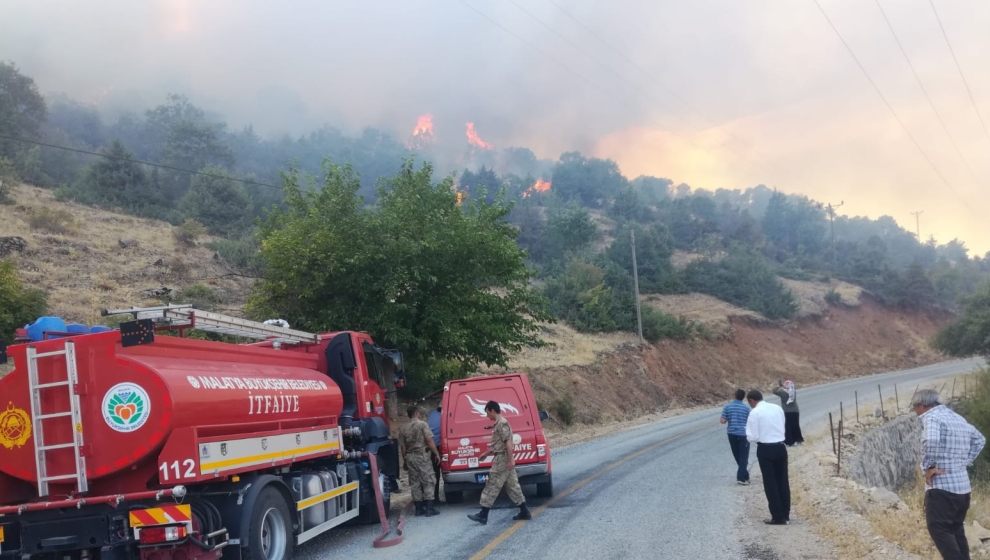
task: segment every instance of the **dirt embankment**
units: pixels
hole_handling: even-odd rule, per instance
[[[520,364],[509,364],[529,373],[541,404],[553,416],[572,415],[575,422],[588,423],[628,419],[666,409],[721,402],[729,398],[734,388],[764,388],[785,377],[793,380],[800,386],[934,363],[942,359],[927,347],[927,341],[949,317],[938,313],[910,313],[884,308],[864,297],[857,307],[834,306],[820,314],[781,326],[770,325],[745,318],[730,317],[732,327],[730,336],[716,340],[666,341],[653,345],[625,341],[612,349],[599,352],[592,363],[527,367]]]

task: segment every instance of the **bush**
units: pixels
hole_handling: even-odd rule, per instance
[[[192,305],[194,308],[206,311],[216,311],[218,306],[224,303],[224,299],[219,291],[211,287],[201,283],[197,283],[182,290],[172,298],[175,303],[186,304]]]
[[[641,311],[642,315],[643,335],[645,339],[654,342],[663,339],[685,340],[692,337],[696,331],[694,323],[683,317],[675,317],[669,314],[661,312],[649,307],[643,307]]]
[[[17,276],[14,261],[6,260],[0,260],[0,340],[11,341],[16,328],[20,328],[45,314],[47,307],[47,297],[43,291],[32,288],[25,287]]]
[[[222,239],[208,243],[207,246],[214,251],[225,261],[235,268],[246,271],[257,271],[261,269],[260,254],[260,244],[254,234],[250,234],[234,239]]]
[[[13,205],[15,201],[12,196],[12,189],[10,183],[10,181],[0,178],[0,205]]]
[[[43,230],[53,234],[65,234],[73,232],[76,227],[76,222],[71,213],[65,210],[44,207],[34,209],[29,219],[29,224],[32,229]]]
[[[827,303],[831,305],[837,305],[842,303],[842,297],[840,293],[833,289],[831,289],[825,294],[824,298]]]
[[[565,394],[562,398],[557,399],[554,404],[553,409],[558,421],[559,421],[564,425],[569,425],[573,423],[576,414],[576,410],[569,394]]]
[[[196,244],[197,239],[207,234],[207,228],[195,220],[190,219],[186,219],[182,224],[173,228],[173,234],[176,240],[183,244],[191,246]]]
[[[797,313],[798,306],[793,294],[782,284],[761,256],[751,250],[735,247],[727,257],[717,262],[703,259],[692,262],[684,270],[684,281],[690,289],[711,295],[729,303],[755,311],[771,319],[785,319],[793,317]]]

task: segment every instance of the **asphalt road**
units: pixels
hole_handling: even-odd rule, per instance
[[[734,523],[742,512],[735,496],[735,469],[723,427],[718,423],[719,407],[664,420],[552,451],[555,498],[537,499],[532,488],[523,488],[534,517],[530,522],[512,522],[516,510],[503,494],[490,514],[488,526],[481,526],[465,517],[477,510],[478,494],[466,493],[464,504],[440,506],[441,515],[430,518],[408,517],[404,542],[392,548],[372,549],[372,540],[381,528],[377,526],[347,527],[335,530],[297,549],[294,556],[300,560],[320,560],[328,558],[373,559],[411,558],[450,559],[483,558],[532,558],[563,559],[604,558],[739,559],[747,557]],[[966,373],[983,364],[978,360],[967,360],[847,380],[798,390],[802,427],[818,425],[843,402],[847,419],[852,419],[854,395],[858,391],[861,406],[878,401],[878,384],[886,399],[893,395],[895,383],[903,408],[918,385],[931,387],[931,380]],[[751,463],[755,462],[755,445],[751,448]],[[767,401],[779,402],[772,394]]]

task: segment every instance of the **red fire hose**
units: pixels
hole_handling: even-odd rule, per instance
[[[397,536],[391,539],[384,539],[390,534],[391,530],[384,504],[381,488],[379,481],[380,477],[375,454],[365,452],[363,455],[369,460],[379,516],[383,532],[374,539],[373,544],[374,548],[382,548],[394,546],[402,542],[404,538],[404,528],[406,515],[412,508],[412,502],[406,505],[400,513],[398,523],[396,528]]]

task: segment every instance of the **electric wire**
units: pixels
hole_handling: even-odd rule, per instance
[[[115,160],[117,160],[175,171],[196,175],[215,178],[227,179],[246,184],[282,190],[278,186],[230,176],[189,170],[168,165],[144,161],[135,159],[95,152],[37,141],[23,138],[12,137],[0,134],[0,139],[36,145],[49,148],[73,152]]]
[[[900,117],[888,101],[852,49],[846,41],[820,4],[818,0],[812,0],[818,8],[829,25],[866,78],[913,144],[936,174],[956,197],[962,200],[958,193],[926,153],[908,129]],[[975,214],[975,212],[970,205],[964,204],[965,207]]]
[[[942,33],[964,85],[972,105],[977,115],[982,128],[989,142],[990,140],[990,134],[976,103],[972,92],[950,42],[946,31],[943,25],[933,0],[928,0],[931,6],[935,15],[936,20]]]
[[[959,157],[965,165],[974,181],[978,183],[980,182],[969,163],[963,155],[958,145],[948,129],[947,125],[935,105],[898,36],[879,0],[875,0],[876,4],[894,39],[912,72],[920,88],[937,118],[942,128]]]

